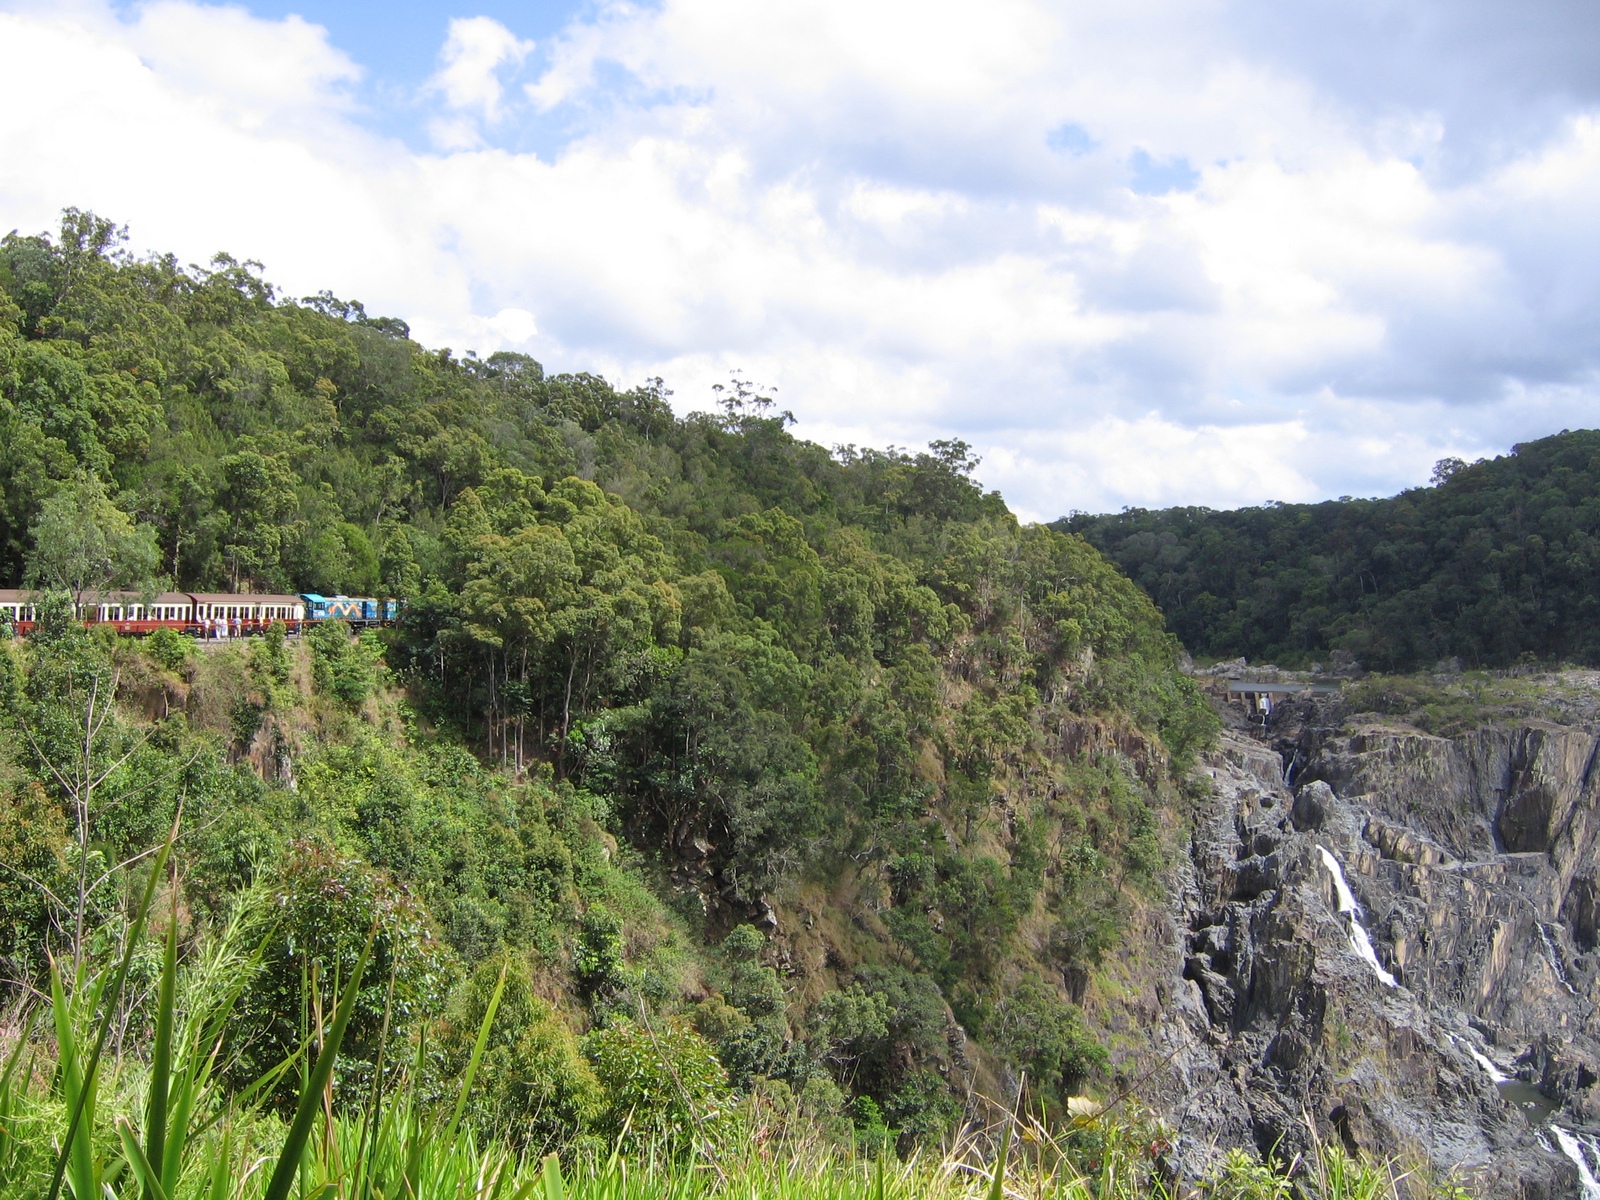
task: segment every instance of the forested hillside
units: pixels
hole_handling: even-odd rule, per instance
[[[1468,465],[1456,459],[1440,462],[1432,485],[1385,499],[1273,505],[1222,512],[1202,508],[1134,509],[1110,515],[1071,514],[1052,527],[1085,537],[1135,579],[1166,615],[1168,626],[1193,654],[1300,666],[1341,655],[1382,671],[1424,668],[1453,656],[1472,666],[1503,667],[1524,658],[1600,663],[1600,431],[1565,432],[1518,446],[1505,456]]]
[[[405,601],[397,627],[353,637],[342,626],[215,647],[165,633],[139,642],[84,632],[52,598],[34,637],[0,643],[0,952],[15,997],[44,991],[49,960],[110,963],[154,847],[177,821],[176,872],[164,889],[187,963],[229,944],[240,993],[219,1069],[238,1087],[285,1059],[377,924],[379,939],[347,1037],[340,1097],[354,1096],[379,1063],[421,1063],[437,1096],[462,1076],[497,977],[508,980],[470,1117],[535,1149],[590,1138],[676,1136],[699,1097],[764,1096],[839,1134],[939,1138],[1005,1069],[1026,1070],[1043,1105],[1103,1078],[1108,1053],[1092,1019],[1096,971],[1164,862],[1182,769],[1216,729],[1213,713],[1175,667],[1178,645],[1147,598],[1081,537],[1019,522],[970,478],[975,463],[959,441],[910,452],[824,448],[794,439],[770,400],[736,378],[700,412],[676,417],[660,380],[624,392],[591,375],[550,375],[525,355],[460,356],[416,345],[404,324],[332,297],[281,297],[252,265],[220,257],[203,269],[126,256],[110,223],[70,211],[58,237],[9,235],[0,245],[0,583],[47,593],[118,586],[373,593]],[[124,1019],[134,1056],[148,988]]]

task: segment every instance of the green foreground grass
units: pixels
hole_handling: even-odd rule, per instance
[[[158,1200],[237,1200],[274,1197],[302,1200],[710,1200],[723,1197],[762,1200],[1161,1200],[1191,1195],[1227,1200],[1397,1200],[1462,1194],[1385,1164],[1357,1161],[1332,1144],[1288,1170],[1268,1168],[1240,1150],[1227,1155],[1206,1179],[1180,1185],[1164,1177],[1149,1127],[1131,1117],[1092,1117],[1050,1132],[1025,1119],[970,1135],[948,1150],[897,1159],[891,1149],[875,1154],[780,1129],[743,1122],[736,1134],[677,1153],[573,1153],[563,1165],[557,1155],[524,1158],[496,1140],[481,1141],[470,1129],[449,1129],[447,1116],[422,1111],[405,1095],[395,1097],[375,1124],[367,1114],[330,1115],[323,1106],[298,1162],[275,1190],[288,1128],[277,1118],[232,1116],[210,1124],[195,1138],[168,1184],[152,1188],[137,1145],[141,1131],[132,1115],[113,1120],[121,1137],[95,1137],[101,1198],[142,1196]],[[10,1096],[5,1147],[0,1156],[5,1196],[47,1196],[51,1153],[57,1149],[69,1115],[60,1095]],[[79,1195],[69,1181],[63,1194]]]
[[[575,1143],[561,1156],[518,1149],[464,1121],[506,980],[496,986],[456,1095],[426,1098],[417,1082],[425,1077],[426,1045],[381,1047],[362,1099],[334,1104],[339,1056],[376,931],[342,989],[334,982],[332,1010],[310,1012],[301,1048],[251,1087],[230,1092],[219,1083],[233,1008],[253,967],[237,936],[218,937],[182,967],[176,903],[159,934],[146,932],[172,845],[171,836],[152,862],[115,959],[92,971],[81,945],[51,965],[48,997],[15,1015],[0,1075],[0,1195],[57,1200],[568,1200],[747,1197],[751,1200],[1005,1200],[1138,1200],[1198,1194],[1225,1200],[1298,1196],[1311,1200],[1395,1200],[1460,1193],[1386,1165],[1352,1158],[1336,1146],[1320,1145],[1310,1160],[1269,1167],[1238,1151],[1224,1157],[1206,1180],[1176,1182],[1169,1177],[1163,1131],[1127,1105],[1071,1119],[1053,1128],[1002,1107],[989,1128],[971,1128],[945,1150],[896,1158],[888,1140],[843,1140],[752,1100],[724,1112],[696,1108],[685,1091],[679,1124],[656,1124],[647,1137],[625,1124],[612,1146]],[[298,1075],[298,1097],[292,1115],[267,1110],[263,1098]],[[129,1002],[135,960],[155,952],[140,1003]]]

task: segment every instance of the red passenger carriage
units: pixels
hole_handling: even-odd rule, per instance
[[[144,635],[163,627],[198,637],[216,639],[262,633],[275,622],[282,621],[289,632],[299,632],[306,619],[305,601],[297,595],[176,593],[166,592],[151,596],[124,592],[87,594],[76,603],[77,613],[86,626],[112,626],[119,634]],[[31,632],[35,621],[37,592],[0,588],[0,620],[6,620],[20,636]]]

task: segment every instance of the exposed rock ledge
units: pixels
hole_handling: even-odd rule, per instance
[[[1217,1148],[1243,1144],[1287,1157],[1310,1148],[1314,1136],[1459,1171],[1477,1195],[1536,1198],[1578,1195],[1578,1173],[1536,1113],[1496,1086],[1495,1072],[1522,1081],[1522,1100],[1539,1090],[1557,1110],[1552,1120],[1579,1135],[1600,1131],[1600,955],[1600,814],[1596,814],[1597,736],[1593,729],[1544,724],[1481,728],[1448,740],[1375,720],[1338,723],[1310,704],[1274,723],[1275,745],[1233,730],[1203,765],[1214,792],[1194,813],[1189,855],[1174,873],[1170,911],[1147,932],[1166,950],[1156,971],[1155,1060],[1170,1056],[1142,1090],[1178,1131],[1174,1166],[1197,1174]],[[1341,862],[1377,961],[1364,959],[1319,846]],[[1285,760],[1301,763],[1292,790],[1281,779]]]

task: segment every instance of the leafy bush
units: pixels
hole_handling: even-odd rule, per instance
[[[177,672],[183,668],[193,648],[192,640],[168,627],[160,627],[152,632],[144,641],[144,650],[149,656],[168,671]]]
[[[729,1130],[735,1114],[726,1074],[709,1045],[690,1026],[672,1021],[644,1026],[624,1019],[585,1038],[585,1049],[606,1096],[599,1126],[609,1140],[625,1136],[631,1144],[675,1155],[694,1145],[712,1146]]]
[[[962,1103],[954,1096],[945,1080],[938,1072],[928,1069],[920,1069],[910,1072],[886,1099],[883,1106],[883,1119],[890,1128],[898,1132],[901,1143],[907,1146],[923,1143],[938,1143],[950,1139],[962,1114]]]
[[[984,1031],[1013,1063],[1026,1068],[1030,1079],[1046,1098],[1058,1103],[1071,1094],[1097,1069],[1106,1065],[1107,1053],[1085,1026],[1079,1010],[1039,977],[1027,977],[1011,988],[996,1004]]]
[[[316,624],[307,638],[312,654],[314,680],[319,690],[336,697],[351,709],[359,709],[384,680],[383,646],[375,631],[365,630],[357,637],[352,637],[350,627],[344,621],[329,621]]]
[[[601,1112],[602,1088],[571,1030],[549,1004],[536,995],[526,963],[520,956],[507,955],[482,962],[452,995],[439,1034],[449,1093],[457,1089],[502,971],[506,982],[471,1098],[469,1111],[480,1130],[505,1137],[520,1149],[538,1155],[569,1145],[588,1130]]]
[[[28,783],[15,795],[0,794],[0,956],[12,962],[13,979],[39,979],[43,968],[42,953],[58,922],[68,915],[55,909],[45,890],[57,897],[70,897],[73,882],[66,868],[68,833],[65,815],[37,783]]]
[[[581,995],[590,1000],[616,992],[624,983],[623,967],[622,924],[602,903],[592,903],[580,919],[578,935],[573,948],[573,974]]]
[[[355,966],[370,930],[376,936],[344,1043],[346,1065],[339,1076],[341,1095],[359,1097],[370,1079],[387,1014],[392,1038],[402,1038],[418,1020],[441,1007],[446,953],[435,940],[425,911],[384,874],[317,841],[292,842],[249,903],[243,936],[262,947],[260,965],[240,1000],[228,1033],[238,1059],[232,1071],[238,1083],[248,1084],[289,1057],[302,1042],[317,1012],[330,1013],[337,993]],[[292,1076],[279,1086],[276,1099],[286,1105],[295,1094]]]

